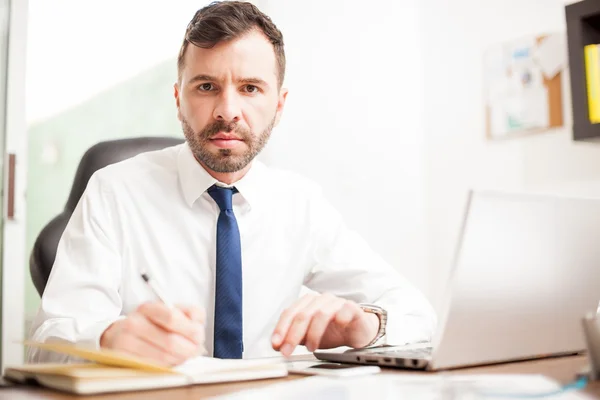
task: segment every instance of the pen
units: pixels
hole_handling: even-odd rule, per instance
[[[144,280],[154,293],[159,299],[161,301],[169,308],[173,308],[174,306],[167,298],[157,285],[155,284],[153,280],[151,280],[147,273],[141,273],[141,276],[143,280]]]

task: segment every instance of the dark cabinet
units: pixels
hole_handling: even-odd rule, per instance
[[[584,46],[591,44],[600,44],[600,0],[585,0],[565,6],[569,65],[572,100],[573,128],[573,140],[600,140],[600,124],[591,124],[589,117],[588,98],[587,94]]]

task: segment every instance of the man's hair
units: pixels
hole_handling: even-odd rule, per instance
[[[181,74],[184,64],[185,53],[190,44],[203,48],[211,48],[220,42],[235,39],[255,29],[261,31],[272,44],[275,53],[278,71],[278,83],[280,88],[284,79],[286,62],[285,58],[283,38],[282,34],[269,17],[260,11],[257,7],[250,3],[237,1],[217,1],[210,4],[197,11],[193,18],[188,25],[178,58],[178,78],[181,79]]]

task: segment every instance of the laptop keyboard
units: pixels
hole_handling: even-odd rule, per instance
[[[429,358],[432,352],[432,347],[421,347],[423,348],[405,349],[389,350],[385,350],[380,352],[376,352],[370,353],[381,356],[386,356],[404,358],[422,359]]]

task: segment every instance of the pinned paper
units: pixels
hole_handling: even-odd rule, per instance
[[[535,48],[533,56],[537,63],[540,67],[544,75],[548,79],[553,79],[559,72],[565,68],[567,61],[567,52],[566,35],[563,33],[553,33],[544,38],[539,45]]]
[[[563,125],[562,108],[562,72],[567,66],[566,34],[562,33],[553,33],[546,35],[531,36],[492,45],[484,53],[484,68],[487,134],[489,138],[502,138],[514,133],[541,132]]]

